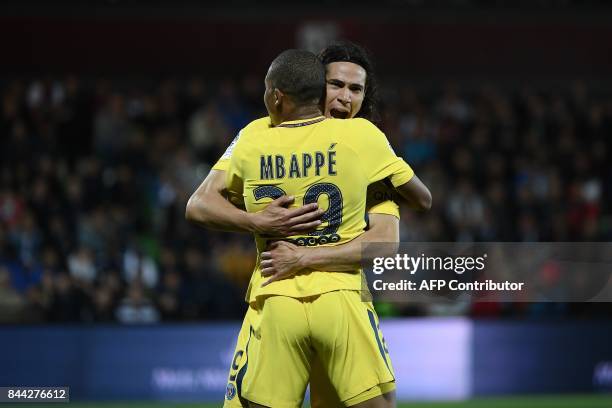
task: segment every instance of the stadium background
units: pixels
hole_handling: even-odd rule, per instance
[[[71,385],[74,400],[188,400],[218,402],[222,397],[233,344],[245,306],[242,298],[254,260],[252,240],[248,235],[211,233],[184,222],[185,201],[241,127],[263,114],[263,76],[271,59],[283,49],[297,47],[320,49],[332,38],[347,38],[367,47],[373,54],[381,87],[381,125],[394,147],[432,189],[435,207],[425,216],[402,211],[402,241],[610,241],[612,237],[612,77],[612,8],[603,1],[407,1],[351,2],[351,9],[333,0],[301,3],[229,1],[221,7],[193,1],[61,1],[52,4],[40,1],[4,2],[0,7],[0,97],[0,322],[0,385]],[[581,393],[591,397],[530,400],[533,406],[611,406],[604,392],[612,390],[612,311],[609,303],[488,303],[465,305],[377,305],[401,384],[399,394],[402,400],[464,400],[484,396]],[[489,401],[487,406],[528,406],[526,401]]]

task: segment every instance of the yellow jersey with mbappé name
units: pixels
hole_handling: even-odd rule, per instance
[[[295,207],[315,202],[325,211],[322,217],[323,224],[315,231],[306,235],[289,237],[288,240],[299,245],[338,245],[348,242],[364,232],[367,189],[370,184],[386,179],[395,187],[406,183],[415,175],[408,164],[395,155],[384,134],[366,119],[329,119],[319,117],[310,119],[288,122],[272,128],[243,130],[234,142],[226,176],[226,184],[231,195],[242,194],[246,210],[250,212],[260,211],[272,201],[282,195],[295,196]],[[275,282],[263,288],[261,284],[266,280],[261,275],[259,254],[264,251],[270,238],[256,235],[258,257],[247,295],[247,301],[255,301],[258,296],[273,295],[283,295],[293,297],[306,297],[340,289],[361,290],[361,271],[356,269],[354,273],[335,273],[313,270],[301,272],[290,278]]]
[[[367,213],[392,215],[400,219],[399,209],[397,203],[393,200],[394,192],[384,181],[379,181],[368,186],[366,208]],[[247,132],[259,130],[265,130],[272,127],[271,122],[269,117],[262,117],[251,122],[244,128],[239,133],[226,150],[219,160],[215,164],[211,169],[222,171],[227,171],[235,143],[238,139],[243,131]],[[243,203],[236,203],[234,199],[231,199],[232,203],[241,205]]]

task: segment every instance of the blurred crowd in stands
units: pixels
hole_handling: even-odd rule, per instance
[[[265,114],[262,100],[264,82],[255,77],[211,82],[203,79],[150,81],[88,80],[71,76],[59,79],[4,80],[0,86],[0,322],[107,322],[140,323],[242,318],[245,309],[244,294],[256,256],[251,237],[246,234],[214,233],[188,224],[184,219],[185,202],[243,125]],[[401,241],[612,241],[612,93],[596,93],[582,82],[569,83],[564,89],[542,90],[532,86],[516,87],[485,85],[467,91],[455,83],[425,90],[397,82],[383,84],[380,123],[398,154],[404,157],[431,189],[435,205],[427,215],[402,209]],[[458,312],[477,315],[483,310],[469,307]],[[438,313],[436,308],[418,313]]]

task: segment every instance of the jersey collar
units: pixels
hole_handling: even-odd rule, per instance
[[[275,127],[278,127],[293,128],[306,126],[318,123],[326,119],[326,117],[324,116],[317,116],[319,117],[291,121],[287,121],[280,124]]]

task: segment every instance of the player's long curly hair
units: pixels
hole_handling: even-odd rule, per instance
[[[369,54],[363,47],[349,41],[338,41],[330,44],[320,52],[318,57],[325,66],[334,62],[350,62],[363,67],[366,72],[365,94],[361,109],[356,116],[367,119],[374,123],[379,122],[380,116],[377,108],[378,102],[378,86],[374,71],[374,66]]]

